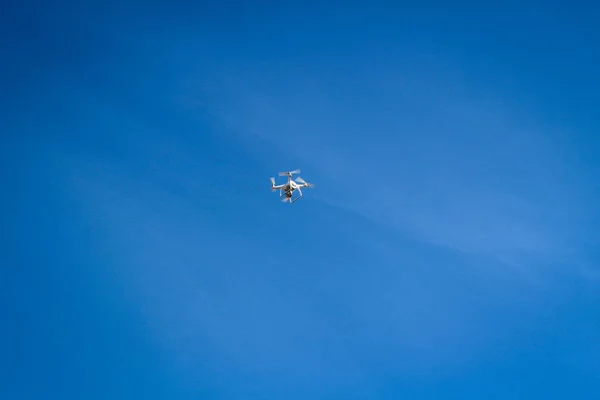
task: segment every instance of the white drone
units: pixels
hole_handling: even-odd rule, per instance
[[[284,203],[288,201],[292,204],[298,200],[303,196],[301,188],[308,187],[312,188],[315,185],[305,182],[301,177],[297,177],[295,181],[292,178],[292,174],[296,174],[300,173],[300,169],[288,172],[279,172],[278,176],[288,176],[288,180],[286,183],[279,185],[275,185],[275,178],[271,177],[270,179],[272,184],[271,189],[273,191],[279,189],[280,193],[280,197],[284,197],[282,200]],[[295,199],[292,199],[293,192],[297,190],[299,194]]]

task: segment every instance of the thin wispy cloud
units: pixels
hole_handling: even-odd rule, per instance
[[[552,260],[581,256],[578,243],[585,230],[586,222],[595,212],[593,206],[595,198],[591,178],[581,174],[572,164],[577,158],[577,148],[562,146],[569,134],[541,124],[534,113],[512,108],[482,92],[476,93],[450,81],[422,82],[423,77],[408,70],[384,78],[347,76],[339,81],[350,97],[357,88],[372,87],[369,99],[355,101],[344,99],[341,105],[329,83],[316,81],[307,89],[256,73],[225,75],[221,81],[212,81],[213,94],[195,85],[198,97],[205,99],[207,110],[242,135],[259,135],[295,157],[343,190],[341,202],[351,204],[354,209],[380,221],[411,232],[425,240],[471,253],[485,254],[511,264],[552,264]],[[373,101],[369,115],[360,110],[361,104]],[[291,69],[288,75],[306,79],[300,71]],[[324,187],[326,197],[335,198],[335,190]]]
[[[10,39],[6,131],[12,133],[10,145],[2,151],[3,181],[12,200],[1,210],[6,227],[4,304],[13,328],[3,332],[10,380],[0,388],[5,398],[132,398],[214,398],[237,399],[420,398],[597,398],[598,264],[599,169],[594,111],[597,53],[591,52],[597,19],[593,14],[515,4],[503,10],[483,5],[449,12],[433,7],[395,9],[374,4],[336,7],[285,2],[258,8],[240,4],[180,7],[171,4],[61,7],[12,7],[3,28]],[[269,188],[269,177],[282,170],[299,168],[314,187],[299,204],[285,206]]]

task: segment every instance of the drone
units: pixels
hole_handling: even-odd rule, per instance
[[[299,174],[301,170],[293,170],[295,171],[283,172],[279,172],[278,176],[287,176],[288,178],[287,182],[283,184],[279,185],[275,185],[275,178],[273,177],[270,178],[272,184],[271,186],[271,190],[274,191],[279,189],[280,193],[280,197],[283,197],[282,202],[288,202],[292,204],[298,200],[303,196],[301,188],[307,187],[311,188],[315,186],[314,185],[305,181],[300,177],[297,177],[295,181],[291,179],[293,174]],[[296,198],[292,199],[293,193],[297,190],[299,194]]]

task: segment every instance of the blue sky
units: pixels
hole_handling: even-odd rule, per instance
[[[599,6],[561,3],[484,5],[380,3],[368,2],[303,3],[299,2],[228,2],[210,6],[154,2],[144,7],[125,4],[7,2],[2,8],[1,176],[3,190],[1,259],[3,315],[0,397],[10,399],[335,399],[546,399],[553,398],[596,399],[600,394],[600,217],[599,54]],[[282,203],[269,189],[269,177],[297,167],[314,187],[293,207]]]

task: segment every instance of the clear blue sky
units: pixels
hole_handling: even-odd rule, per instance
[[[221,2],[126,4],[8,1],[1,6],[0,174],[2,187],[0,260],[2,309],[0,399],[462,399],[599,399],[600,393],[600,55],[600,7],[593,4],[505,2],[503,6],[388,2]],[[297,167],[314,187],[293,207],[283,203],[269,189],[269,177]]]

